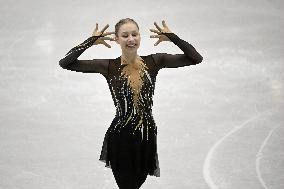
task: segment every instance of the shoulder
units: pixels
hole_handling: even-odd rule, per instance
[[[156,53],[154,54],[147,55],[150,57],[148,58],[152,60],[151,61],[157,72],[161,69],[163,68],[162,62],[163,63],[165,58],[166,58],[168,54],[166,53]]]
[[[157,53],[153,54],[150,54],[146,56],[141,56],[144,60],[144,61],[150,72],[154,73],[152,74],[157,74],[157,73],[159,70],[160,69],[157,63],[158,63],[161,56],[163,56],[164,53]]]
[[[156,54],[151,54],[151,56],[153,59],[155,64],[158,65],[158,64],[162,58],[166,55],[168,54],[166,53],[154,53]]]
[[[118,64],[118,58],[114,58],[116,59],[109,59],[109,69],[108,67],[109,70],[107,71],[112,72],[118,68],[116,68]]]

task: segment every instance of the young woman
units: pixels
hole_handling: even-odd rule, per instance
[[[120,20],[115,26],[115,32],[104,32],[109,27],[108,23],[100,32],[97,24],[92,36],[79,45],[71,49],[59,63],[62,68],[73,71],[88,73],[99,73],[103,75],[107,81],[116,110],[116,114],[104,137],[100,160],[104,162],[106,167],[111,168],[116,181],[120,189],[139,189],[149,175],[160,177],[160,170],[157,151],[157,128],[152,113],[153,98],[154,92],[157,72],[163,68],[175,68],[185,66],[194,65],[202,62],[203,58],[195,49],[191,44],[181,39],[169,29],[164,20],[161,22],[164,28],[160,28],[155,21],[154,24],[157,29],[149,29],[158,35],[151,35],[150,38],[160,38],[154,45],[158,45],[161,41],[168,41],[172,42],[182,50],[185,54],[176,54],[158,53],[140,57],[137,53],[141,39],[138,24],[132,19],[126,18]],[[115,59],[104,59],[82,60],[77,59],[86,49],[94,45],[102,44],[109,48],[112,47],[103,40],[114,41],[121,46],[122,55]],[[115,37],[105,37],[114,33]]]

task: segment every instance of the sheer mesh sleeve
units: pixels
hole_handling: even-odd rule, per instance
[[[175,55],[164,53],[160,53],[152,54],[152,56],[156,65],[158,70],[162,69],[163,68],[174,68],[198,64],[202,62],[203,58],[196,50],[192,45],[185,41],[179,38],[176,34],[172,33],[162,33],[165,35],[176,45],[185,53],[183,54],[173,54]]]
[[[108,69],[109,59],[102,59],[84,60],[80,60],[76,59],[88,48],[91,47],[94,43],[100,36],[91,36],[82,43],[79,45],[73,48],[66,54],[64,58],[63,58],[59,61],[59,65],[64,69],[80,72],[87,73],[100,73],[106,77],[108,73]]]

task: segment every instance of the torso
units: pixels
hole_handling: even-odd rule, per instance
[[[151,114],[152,103],[152,97],[154,93],[155,84],[157,72],[153,59],[150,55],[146,56],[141,56],[141,59],[134,64],[128,65],[121,65],[121,57],[119,57],[110,61],[109,69],[109,73],[107,79],[111,94],[119,116],[124,116],[128,114],[133,111],[132,109],[134,105],[134,113],[143,112],[147,114]]]
[[[136,60],[136,62],[128,64],[125,65],[122,70],[121,75],[123,76],[127,79],[128,83],[128,84],[131,88],[132,91],[134,95],[133,98],[136,109],[138,109],[139,98],[138,100],[138,98],[141,91],[144,80],[144,75],[147,68],[148,70],[148,68],[144,62],[144,61],[139,55]],[[121,59],[121,64],[125,64],[126,63],[122,60]]]

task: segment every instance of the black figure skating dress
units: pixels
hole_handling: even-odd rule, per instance
[[[107,81],[116,110],[116,114],[109,127],[105,135],[99,161],[100,160],[104,162],[106,167],[111,168],[117,168],[126,172],[129,170],[139,173],[146,173],[153,176],[160,177],[160,170],[157,149],[157,128],[152,113],[152,107],[153,103],[152,98],[154,93],[156,78],[159,70],[163,68],[175,68],[185,66],[194,65],[202,62],[202,57],[191,44],[181,39],[175,33],[162,33],[165,35],[185,53],[183,54],[176,54],[158,53],[140,57],[141,63],[138,67],[142,83],[139,93],[135,92],[129,82],[128,77],[123,74],[123,69],[129,65],[121,64],[121,57],[114,59],[104,59],[82,60],[77,59],[87,48],[91,47],[100,36],[91,36],[81,44],[71,49],[59,63],[62,68],[74,71],[88,73],[99,73],[103,75]]]

